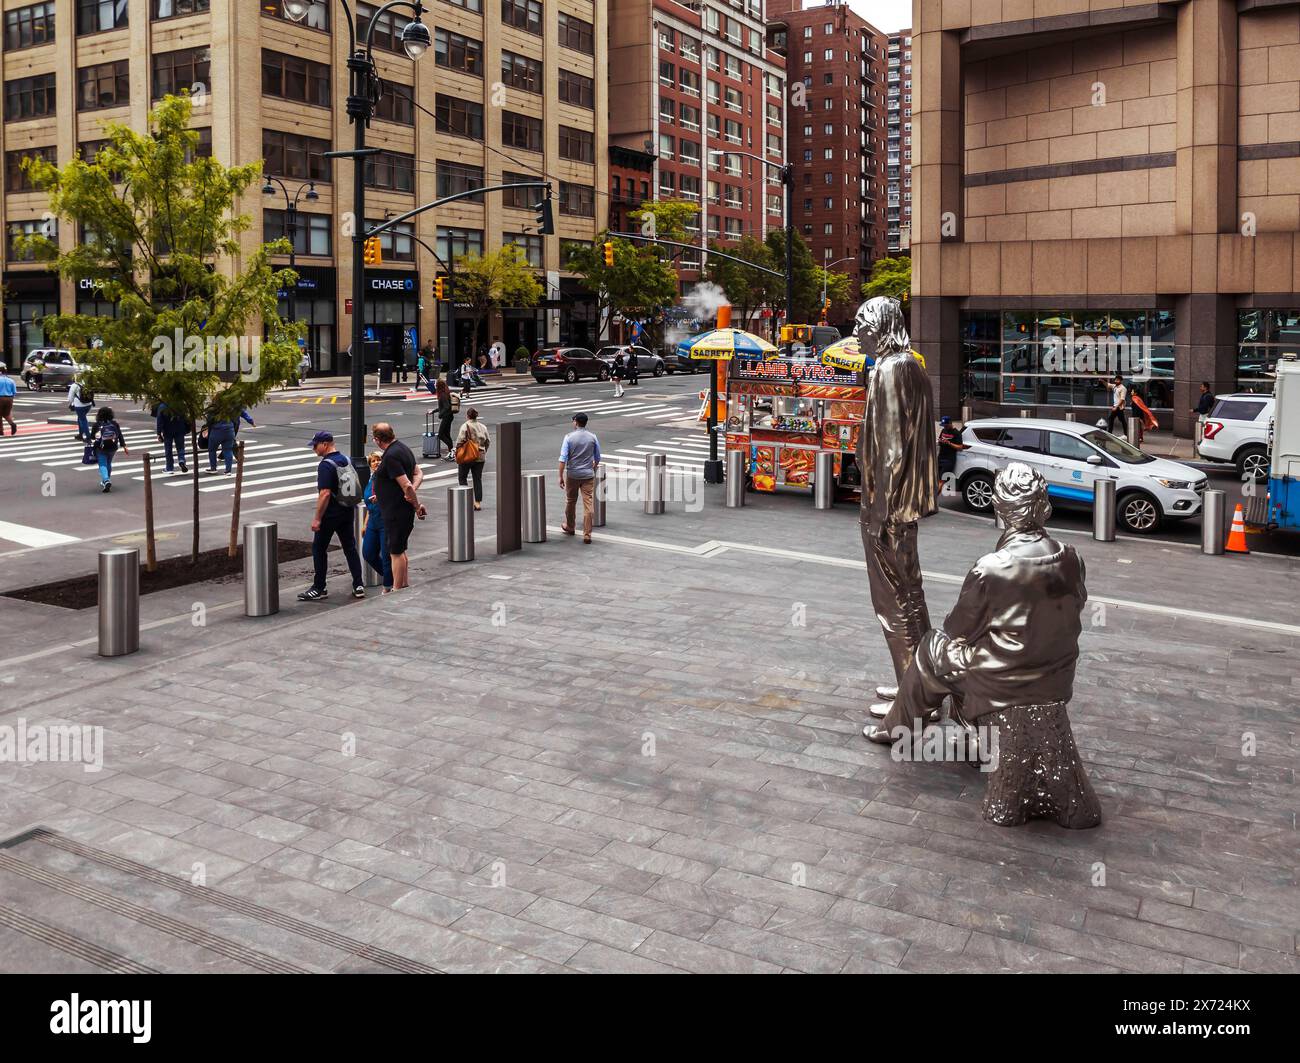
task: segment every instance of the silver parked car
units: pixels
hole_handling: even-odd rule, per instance
[[[20,375],[28,390],[34,390],[38,387],[54,390],[66,390],[70,385],[76,373],[81,371],[83,367],[76,361],[71,351],[67,349],[38,348],[30,352],[23,364]]]

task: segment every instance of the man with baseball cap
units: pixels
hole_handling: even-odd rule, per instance
[[[321,601],[327,598],[326,581],[328,565],[328,550],[332,538],[337,535],[351,575],[354,598],[365,598],[360,557],[356,545],[352,511],[361,500],[360,479],[346,456],[336,449],[332,433],[319,430],[311,439],[311,447],[321,459],[317,472],[318,495],[312,527],[313,543],[314,579],[311,587],[297,596],[300,601]]]

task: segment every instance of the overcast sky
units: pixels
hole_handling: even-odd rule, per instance
[[[911,27],[912,21],[912,0],[850,0],[850,7],[882,32],[888,33]],[[821,5],[814,0],[804,0],[804,8]]]

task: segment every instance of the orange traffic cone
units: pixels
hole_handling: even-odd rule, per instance
[[[1245,554],[1249,553],[1246,537],[1243,508],[1242,503],[1237,503],[1233,519],[1225,547],[1225,551]]]

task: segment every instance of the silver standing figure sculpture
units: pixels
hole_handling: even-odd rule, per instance
[[[873,606],[893,662],[893,684],[878,685],[876,692],[881,701],[871,706],[872,716],[885,717],[919,643],[930,627],[917,550],[918,520],[936,511],[937,454],[932,390],[926,369],[913,354],[899,301],[879,296],[863,302],[856,315],[855,332],[862,351],[876,360],[871,373],[858,457],[862,478],[860,524]],[[867,735],[875,726],[869,719],[862,732]]]
[[[1082,610],[1087,600],[1084,563],[1072,547],[1056,542],[1043,527],[1051,512],[1045,478],[1026,464],[1012,461],[995,481],[994,508],[1005,527],[994,551],[979,559],[966,577],[957,602],[942,628],[926,632],[886,719],[867,736],[881,744],[910,741],[926,717],[938,710],[947,695],[954,699],[954,718],[977,730],[982,751],[994,755],[983,810],[985,820],[1001,825],[1018,825],[1030,818],[1048,818],[1067,828],[1090,828],[1101,823],[1100,806],[1077,751],[1067,713],[1078,656]]]

